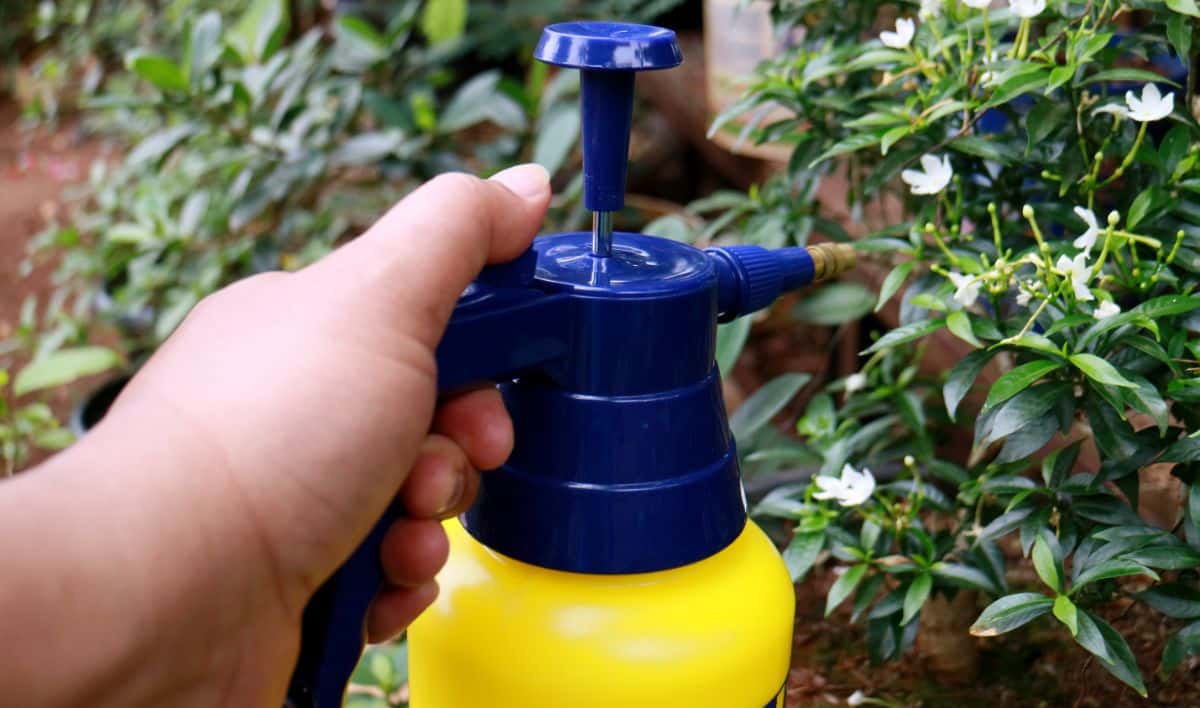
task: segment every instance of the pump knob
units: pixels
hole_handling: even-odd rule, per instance
[[[634,72],[673,68],[683,61],[673,30],[647,25],[595,21],[558,23],[545,28],[534,54],[535,58],[549,64],[580,70],[584,205],[594,213],[593,254],[604,257],[611,255],[612,213],[623,208],[633,99]]]

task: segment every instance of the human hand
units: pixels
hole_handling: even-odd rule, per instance
[[[364,235],[299,273],[265,273],[240,282],[204,300],[129,384],[102,423],[81,442],[28,477],[70,477],[72,468],[86,469],[92,495],[109,500],[112,514],[128,512],[114,541],[132,616],[113,620],[142,626],[148,636],[128,639],[148,663],[170,656],[169,687],[154,683],[152,666],[119,688],[119,704],[280,706],[297,653],[301,614],[312,593],[350,554],[399,491],[409,517],[394,524],[384,541],[382,562],[389,582],[367,617],[370,638],[376,642],[404,628],[437,594],[432,579],[446,558],[448,545],[438,520],[468,507],[478,485],[477,470],[498,467],[512,450],[512,426],[495,389],[471,392],[438,408],[434,352],[458,296],[485,263],[509,261],[530,245],[551,196],[545,169],[531,165],[509,169],[486,181],[459,174],[439,176],[402,201]]]

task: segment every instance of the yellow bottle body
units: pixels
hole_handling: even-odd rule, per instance
[[[451,548],[449,562],[439,575],[440,596],[409,629],[411,708],[613,708],[757,708],[783,706],[782,691],[789,665],[794,613],[794,592],[785,566],[768,538],[752,521],[727,548],[702,561],[670,570],[628,575],[589,575],[545,569],[502,556],[477,542],[456,519],[446,523]]]

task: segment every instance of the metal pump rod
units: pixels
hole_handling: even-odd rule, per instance
[[[612,253],[613,221],[613,213],[608,211],[594,211],[593,215],[592,236],[592,253],[598,257],[610,257]]]

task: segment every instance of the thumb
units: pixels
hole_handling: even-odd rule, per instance
[[[408,327],[411,334],[433,349],[440,338],[458,297],[485,264],[509,261],[527,249],[541,224],[551,196],[548,172],[541,165],[530,163],[509,168],[486,180],[463,173],[440,174],[407,196],[361,236],[309,268],[309,275],[326,281],[318,285],[330,298],[347,298],[347,305],[363,307],[363,296],[377,306],[390,325]]]

